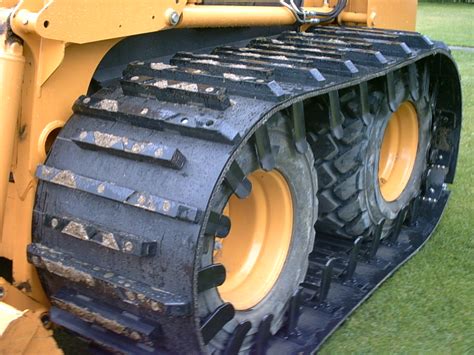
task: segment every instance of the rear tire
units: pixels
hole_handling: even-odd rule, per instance
[[[293,225],[290,245],[282,270],[272,288],[262,300],[254,306],[246,310],[237,310],[234,319],[227,323],[208,345],[208,349],[210,353],[223,350],[237,325],[241,322],[250,321],[252,325],[244,340],[241,350],[245,351],[251,349],[255,341],[255,334],[262,319],[269,314],[274,315],[270,330],[272,334],[276,333],[283,324],[289,300],[300,284],[304,279],[308,264],[308,256],[313,247],[315,235],[314,225],[317,218],[317,182],[313,154],[309,148],[305,154],[300,154],[296,150],[288,118],[282,114],[277,114],[266,123],[271,144],[276,163],[275,168],[285,179],[291,192],[293,203]],[[255,171],[260,169],[259,162],[251,139],[239,152],[236,159],[246,176]],[[216,287],[199,294],[200,313],[205,316],[225,302],[221,297]],[[213,211],[222,211],[233,192],[223,183],[211,203]],[[201,268],[213,263],[214,239],[208,237],[201,260]],[[276,209],[280,206],[271,206]]]
[[[407,76],[400,71],[395,73],[396,105],[397,109],[405,102],[410,102],[416,110],[418,118],[418,147],[411,175],[406,185],[396,199],[387,202],[382,195],[379,180],[379,162],[384,134],[392,114],[382,81],[369,83],[369,105],[373,119],[369,122],[364,122],[360,107],[360,98],[357,90],[353,88],[341,92],[341,109],[345,119],[343,125],[343,135],[341,139],[335,138],[326,124],[320,119],[311,119],[309,138],[315,157],[320,190],[318,196],[320,202],[319,217],[316,227],[317,231],[350,238],[370,235],[379,223],[384,222],[384,236],[388,235],[394,226],[393,222],[401,210],[405,208],[415,197],[419,195],[427,160],[427,155],[430,146],[432,114],[428,100],[422,97],[416,100],[410,97]],[[328,115],[327,106],[322,99],[317,99],[305,108],[313,117]]]

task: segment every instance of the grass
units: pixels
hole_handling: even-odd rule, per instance
[[[474,187],[472,180],[474,173],[474,52],[455,51],[454,56],[459,66],[462,78],[464,109],[461,147],[455,184],[451,187],[452,197],[442,222],[432,239],[418,255],[409,262],[377,291],[334,335],[322,349],[321,354],[359,353],[368,354],[402,353],[459,354],[474,353]],[[474,14],[474,5],[430,4],[422,3],[419,10],[418,29],[432,38],[446,41],[449,45],[474,46],[474,26],[472,22]]]
[[[430,3],[420,3],[418,9],[417,30],[420,31],[434,39],[444,41],[450,45],[459,46],[474,46],[474,26],[473,22],[474,12],[474,5],[454,3],[452,4]]]

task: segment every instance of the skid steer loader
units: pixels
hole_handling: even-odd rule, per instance
[[[441,218],[455,174],[461,124],[461,94],[459,74],[446,45],[414,32],[417,0],[230,0],[1,0],[0,5],[0,271],[0,351],[7,353],[62,353],[51,336],[51,327],[63,328],[102,352],[141,354],[167,353],[262,354],[315,352],[332,333],[376,288],[424,245]]]

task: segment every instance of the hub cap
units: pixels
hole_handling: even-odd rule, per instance
[[[269,292],[273,287],[278,278],[283,267],[290,247],[293,227],[293,204],[290,189],[283,175],[275,170],[268,172],[257,170],[248,177],[252,184],[252,192],[246,199],[240,199],[234,195],[231,196],[224,210],[224,214],[230,218],[232,226],[229,235],[225,238],[215,240],[214,261],[225,266],[227,275],[225,283],[218,288],[220,295],[224,301],[231,302],[236,310],[246,310],[258,304]]]
[[[401,194],[407,185],[413,170],[417,155],[419,131],[417,113],[415,108],[412,103],[405,101],[391,117],[385,130],[381,148],[378,176],[381,194],[386,201],[390,202],[396,200]]]

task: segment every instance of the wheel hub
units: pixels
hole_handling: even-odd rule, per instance
[[[392,115],[385,130],[381,148],[378,174],[380,190],[384,199],[389,202],[396,200],[402,193],[408,183],[413,170],[417,155],[419,134],[418,119],[416,110],[412,103],[405,101]]]
[[[221,263],[225,266],[227,275],[225,283],[217,289],[223,300],[232,303],[236,310],[245,310],[251,308],[257,304],[270,292],[278,278],[283,267],[290,247],[293,227],[293,206],[292,197],[288,184],[282,174],[275,170],[268,172],[257,170],[248,176],[252,184],[252,192],[246,199],[240,199],[233,194],[224,209],[224,214],[229,216],[232,224],[230,232],[225,239],[215,239],[214,262]]]

